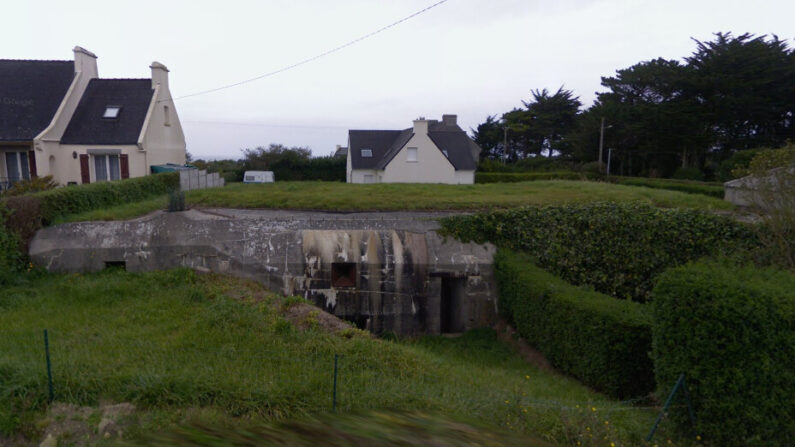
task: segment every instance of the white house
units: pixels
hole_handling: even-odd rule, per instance
[[[442,121],[421,119],[414,120],[412,128],[401,130],[349,130],[347,161],[347,183],[427,183],[470,184],[474,183],[474,176],[480,149],[457,124],[457,115],[443,115]]]
[[[151,79],[103,79],[98,77],[96,55],[80,47],[74,47],[74,61],[0,60],[0,189],[22,179],[51,174],[58,184],[88,183],[149,175],[152,166],[169,163],[184,164],[186,151],[184,134],[171,97],[168,80],[168,69],[157,61],[151,64]]]

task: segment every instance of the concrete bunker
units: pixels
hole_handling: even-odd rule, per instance
[[[494,246],[447,240],[435,233],[438,225],[433,215],[400,214],[369,214],[343,215],[337,214],[239,210],[192,210],[178,213],[158,213],[129,221],[72,223],[42,229],[32,241],[30,253],[34,263],[56,272],[81,272],[102,270],[106,265],[123,263],[128,271],[144,271],[180,267],[235,275],[257,280],[274,292],[301,296],[336,316],[375,333],[391,332],[400,335],[434,334],[461,331],[493,324],[496,318],[496,292],[493,282],[492,262]]]

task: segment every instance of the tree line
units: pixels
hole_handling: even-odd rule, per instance
[[[714,40],[707,42],[695,40],[696,50],[682,61],[658,58],[618,70],[614,76],[600,78],[605,91],[599,92],[593,105],[585,108],[575,93],[562,87],[553,93],[545,89],[530,91],[530,99],[519,107],[498,115],[490,116],[473,131],[473,138],[482,148],[481,158],[511,162],[543,157],[582,163],[599,164],[600,146],[602,167],[610,154],[611,172],[622,175],[651,176],[716,177],[721,163],[739,152],[755,148],[782,146],[795,135],[795,53],[785,41],[773,36],[747,34],[716,33]]]

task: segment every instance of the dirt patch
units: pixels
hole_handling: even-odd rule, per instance
[[[336,334],[348,330],[354,329],[353,325],[340,319],[333,315],[317,307],[307,303],[294,303],[283,311],[283,317],[302,330],[317,328],[325,332]]]
[[[522,357],[530,363],[544,371],[558,373],[555,369],[540,351],[530,345],[518,335],[515,329],[504,320],[500,320],[495,327],[500,340],[513,346],[517,349]]]
[[[40,423],[44,426],[42,440],[43,445],[73,445],[79,447],[93,445],[102,439],[121,438],[126,428],[132,424],[135,408],[131,403],[103,404],[98,408],[59,403],[54,403],[50,407],[45,420]]]

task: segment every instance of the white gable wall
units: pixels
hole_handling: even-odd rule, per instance
[[[388,183],[439,183],[454,184],[458,183],[454,167],[428,136],[427,133],[415,133],[411,139],[400,150],[388,164],[383,171],[381,182]],[[407,148],[417,147],[417,161],[408,161]]]
[[[184,164],[186,160],[186,144],[184,135],[174,102],[172,98],[168,83],[168,68],[157,62],[153,62],[150,67],[152,71],[152,86],[155,92],[139,141],[139,148],[146,152],[145,157],[148,166],[170,163]]]

